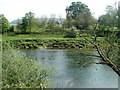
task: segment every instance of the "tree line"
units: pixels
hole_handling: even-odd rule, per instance
[[[52,30],[52,29],[56,29],[57,26],[57,29],[68,28],[74,27],[78,29],[79,30],[81,30],[89,28],[91,26],[95,25],[97,23],[102,26],[104,26],[120,28],[119,21],[120,23],[120,7],[115,7],[108,5],[106,8],[106,14],[99,17],[98,20],[94,18],[89,8],[88,7],[88,6],[81,2],[72,2],[70,6],[66,7],[65,12],[66,10],[66,19],[63,20],[60,16],[59,18],[59,22],[57,19],[56,21],[55,15],[52,15],[50,19],[47,19],[47,17],[42,17],[40,20],[39,18],[35,18],[35,14],[31,12],[26,13],[24,17],[21,18],[23,19],[19,19],[17,20],[17,24],[15,27],[14,25],[10,26],[9,22],[3,14],[0,15],[0,20],[1,24],[0,26],[2,29],[2,33],[14,32],[16,28],[17,32],[18,31],[26,33],[24,32],[30,32],[34,29],[35,30],[39,28],[48,28]]]

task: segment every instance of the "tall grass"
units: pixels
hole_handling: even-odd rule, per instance
[[[18,52],[18,50],[13,49],[9,44],[5,42],[6,43],[2,43],[2,88],[15,88],[13,87],[18,88],[41,88],[50,87],[50,84],[48,79],[50,78],[51,74],[51,70],[47,68],[45,68],[38,64],[37,61],[26,57],[24,53]]]

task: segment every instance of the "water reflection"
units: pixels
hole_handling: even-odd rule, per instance
[[[56,87],[56,83],[58,83],[58,87],[71,88],[117,88],[118,86],[118,77],[116,73],[109,67],[105,65],[87,64],[84,63],[88,63],[93,62],[100,61],[100,58],[95,57],[91,56],[86,56],[81,53],[97,55],[97,52],[95,51],[88,51],[72,50],[68,50],[50,49],[33,49],[29,50],[30,49],[21,51],[25,52],[28,57],[38,59],[36,60],[44,66],[49,67],[53,67],[57,70],[54,73],[54,77],[51,79],[52,83],[52,87]],[[85,67],[80,68],[81,66],[81,64],[76,63],[78,62],[82,62],[80,63],[85,64]]]

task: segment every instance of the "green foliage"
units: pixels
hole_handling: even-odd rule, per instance
[[[120,2],[119,0],[118,11],[118,27],[120,30]]]
[[[66,38],[76,38],[77,36],[76,28],[75,27],[71,27],[70,30],[67,35],[63,36]]]
[[[0,23],[2,27],[2,33],[4,33],[9,32],[9,28],[10,26],[8,20],[3,16],[5,15],[0,15],[0,20],[1,18],[2,23]]]
[[[9,32],[14,32],[15,30],[15,26],[13,24],[11,27],[10,25]]]
[[[40,47],[45,48],[47,47],[48,48],[73,48],[74,45],[74,48],[81,48],[85,46],[86,42],[84,39],[85,38],[54,38],[56,37],[52,38],[50,36],[47,38],[25,38],[25,36],[23,37],[24,36],[19,37],[21,36],[17,37],[20,39],[16,39],[16,40],[12,38],[13,39],[9,40],[7,38],[7,40],[10,44],[10,45],[15,47],[18,48],[42,48]],[[4,35],[3,37],[5,38]],[[22,37],[24,38],[21,38]]]
[[[92,25],[92,21],[95,19],[92,17],[92,15],[87,5],[86,5],[81,2],[72,2],[70,6],[66,8],[67,17],[66,15],[67,19],[64,23],[64,24],[68,24],[68,28],[69,27],[73,26],[79,29],[82,29],[88,27],[91,23]]]
[[[48,21],[47,17],[42,17],[39,19],[38,17],[36,20],[36,24],[39,28],[43,28],[47,27],[47,19]]]
[[[59,31],[64,29],[61,27],[63,26],[58,26],[54,27],[54,30],[59,30]]]
[[[25,54],[22,53],[11,48],[8,43],[5,43],[3,42],[2,63],[2,87],[5,88],[41,88],[50,87],[50,83],[49,85],[48,80],[51,75],[51,70],[47,68],[43,68],[40,64],[37,63],[37,61],[26,57]]]
[[[67,18],[69,19],[73,18],[71,19],[76,19],[76,18],[79,14],[80,13],[84,12],[82,11],[89,8],[88,7],[88,6],[80,2],[72,2],[70,6],[66,8]]]
[[[55,26],[57,26],[57,24],[55,20],[49,20],[47,24],[47,25],[50,29],[54,29]]]
[[[70,28],[72,26],[70,20],[66,19],[65,19],[63,23],[63,26],[67,28]]]
[[[21,31],[22,29],[22,21],[19,19],[17,19],[17,23],[16,27],[17,31]]]
[[[35,23],[34,13],[30,12],[28,13],[27,14],[26,12],[25,17],[22,18],[22,25],[21,23],[22,27],[22,32],[26,32],[29,31],[30,33]]]
[[[118,25],[118,17],[117,19],[118,15],[117,12],[119,11],[112,6],[109,6],[109,4],[106,8],[106,12],[108,12],[104,15],[100,16],[98,21],[100,25],[103,25],[111,27],[117,27]]]

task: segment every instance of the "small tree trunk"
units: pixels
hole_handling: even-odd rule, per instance
[[[100,56],[103,60],[104,61],[105,61],[108,66],[110,66],[120,77],[120,71],[118,67],[110,60],[102,53],[102,51],[97,44],[94,44]]]

